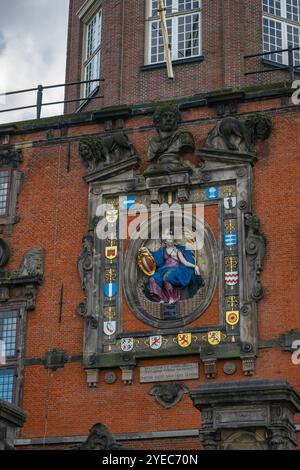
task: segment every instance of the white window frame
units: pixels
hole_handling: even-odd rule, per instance
[[[79,18],[83,24],[82,58],[82,69],[81,80],[84,81],[86,80],[87,67],[97,55],[99,58],[99,65],[98,76],[93,78],[100,79],[101,67],[102,38],[103,11],[102,6],[102,2],[98,1],[91,2],[90,0],[85,3],[78,13]],[[99,29],[100,39],[99,44],[97,47],[89,57],[87,57],[88,37],[88,27],[90,23],[96,15],[99,15]],[[81,89],[81,97],[85,99],[92,95],[99,87],[99,82],[83,83]]]
[[[173,0],[174,4],[173,7],[175,11],[171,13],[166,13],[166,17],[167,21],[171,19],[172,21],[172,44],[171,55],[172,61],[177,61],[196,58],[201,57],[202,53],[202,0],[199,0],[199,8],[194,9],[190,10],[179,10],[178,5],[178,0]],[[199,14],[199,53],[197,54],[186,57],[178,57],[178,18],[183,17],[191,16],[194,14]],[[165,63],[165,59],[161,61],[153,62],[151,60],[151,26],[154,21],[161,21],[159,16],[152,17],[152,0],[146,0],[146,11],[145,46],[146,44],[144,61],[146,65],[152,65],[161,64]]]
[[[282,45],[281,49],[287,49],[289,45],[288,40],[288,26],[299,28],[299,48],[300,46],[300,17],[299,22],[291,19],[287,18],[287,5],[286,0],[280,0],[280,6],[281,12],[280,16],[265,12],[263,9],[263,0],[262,1],[262,17],[263,39],[262,37],[263,45],[263,52],[270,52],[265,49],[264,36],[264,19],[272,20],[276,22],[281,24],[282,36],[281,35]],[[272,61],[282,65],[288,65],[288,52],[285,52],[281,54],[267,55],[263,59]],[[294,59],[295,65],[300,65],[300,50],[298,51],[294,51]],[[283,60],[281,61],[276,58],[281,55]]]

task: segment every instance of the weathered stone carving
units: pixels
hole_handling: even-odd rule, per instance
[[[122,372],[122,375],[121,379],[124,385],[132,385],[134,381],[134,372],[135,366],[121,366],[120,368]]]
[[[13,404],[0,400],[0,451],[5,450],[14,450],[14,442],[16,437],[16,433],[17,429],[21,428],[24,424],[26,417],[22,409]]]
[[[93,236],[89,235],[83,236],[82,243],[83,249],[81,253],[78,258],[77,265],[79,275],[81,280],[81,284],[86,297],[82,303],[77,306],[77,312],[80,316],[85,317],[93,317],[91,312],[92,290],[92,281],[93,259],[93,244],[94,246]]]
[[[87,439],[83,444],[77,445],[72,447],[71,450],[121,450],[126,448],[121,445],[122,444],[118,444],[114,437],[105,425],[101,423],[97,423],[90,429],[90,433]]]
[[[182,399],[183,395],[189,392],[189,390],[187,386],[183,384],[170,383],[166,384],[156,384],[149,392],[150,395],[155,396],[157,402],[162,406],[167,409],[169,409],[173,407]]]
[[[89,388],[95,388],[98,386],[99,380],[99,373],[98,369],[86,369],[86,377],[87,383]]]
[[[82,241],[83,249],[78,259],[77,265],[79,274],[81,281],[82,287],[85,292],[88,290],[89,286],[90,274],[92,270],[93,266],[93,237],[89,235],[83,237]]]
[[[45,356],[44,363],[45,361],[45,368],[55,371],[60,368],[64,368],[65,363],[67,362],[67,358],[65,354],[62,350],[54,348],[46,353]]]
[[[24,276],[33,277],[41,279],[43,278],[43,274],[44,268],[43,270],[44,260],[44,250],[39,247],[34,247],[26,253],[24,257],[21,265],[19,269],[14,272],[20,276]]]
[[[244,122],[240,121],[239,119],[231,117],[227,117],[218,122],[217,124],[208,135],[205,145],[205,148],[214,148],[220,150],[224,150],[245,153],[251,153],[255,152],[255,143],[259,140],[265,140],[270,136],[272,128],[272,121],[268,116],[262,115],[255,115],[250,117]]]
[[[268,448],[266,443],[266,439],[263,430],[261,433],[257,430],[252,432],[244,431],[230,432],[232,431],[224,432],[224,438],[222,444],[222,449],[225,450],[267,450]]]
[[[19,149],[1,149],[0,152],[0,165],[1,167],[6,166],[16,169],[22,161],[22,151]]]
[[[206,450],[223,450],[256,449],[292,450],[296,447],[297,443],[293,416],[300,411],[300,395],[293,387],[283,380],[260,380],[258,381],[241,381],[221,382],[202,385],[189,393],[194,405],[202,414],[202,427],[200,431],[200,437]]]
[[[181,120],[181,115],[176,105],[166,104],[157,108],[154,114],[154,123],[159,136],[150,140],[148,152],[148,161],[155,161],[158,163],[158,167],[166,170],[170,170],[182,167],[181,158],[184,154],[195,151],[195,142],[192,134],[185,129],[179,127]]]
[[[104,166],[114,164],[131,157],[135,155],[135,150],[127,135],[122,132],[118,132],[106,136],[86,137],[81,140],[79,149],[80,155],[88,170],[88,172],[92,172]]]
[[[246,240],[245,244],[248,264],[248,280],[250,291],[250,300],[254,300],[257,301],[263,298],[264,294],[264,290],[259,278],[262,271],[263,263],[266,251],[266,238],[260,229],[260,219],[255,215],[247,214],[245,215],[246,233]]]
[[[249,133],[251,144],[253,149],[258,140],[264,141],[267,140],[270,136],[272,132],[273,126],[271,117],[265,114],[255,114],[248,117],[245,123]]]
[[[36,285],[41,283],[43,281],[44,267],[44,250],[38,246],[28,251],[25,255],[19,268],[11,272],[4,271],[0,270],[0,302],[7,302],[10,298],[10,288],[17,286],[23,287],[21,295],[22,301],[26,301],[25,306],[26,310],[32,310],[35,308],[36,296]]]
[[[0,266],[1,268],[5,266],[8,262],[10,257],[10,249],[9,245],[4,239],[0,238]]]
[[[24,296],[26,300],[26,310],[33,310],[35,309],[36,301],[36,289],[34,284],[29,284],[24,287]]]

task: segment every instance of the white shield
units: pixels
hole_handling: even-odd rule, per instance
[[[108,336],[112,336],[116,331],[116,321],[106,321],[108,322],[104,322],[104,333]]]
[[[150,347],[155,350],[160,349],[162,345],[162,336],[153,336],[151,337],[150,338]]]
[[[121,341],[121,347],[122,351],[127,352],[131,351],[132,350],[134,346],[134,342],[133,338],[122,338]]]

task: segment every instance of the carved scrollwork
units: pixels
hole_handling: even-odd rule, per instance
[[[93,259],[93,249],[94,243],[93,236],[89,235],[83,236],[82,243],[83,248],[78,258],[77,264],[78,272],[80,277],[82,288],[86,296],[83,302],[80,303],[77,307],[77,312],[80,316],[85,317],[92,317],[91,309],[92,287],[92,281]]]
[[[254,300],[257,301],[263,298],[264,294],[264,290],[259,278],[262,271],[266,250],[266,238],[260,229],[260,220],[256,215],[250,214],[245,214],[246,234],[246,245],[245,243],[248,266],[248,279],[250,295],[250,300]]]

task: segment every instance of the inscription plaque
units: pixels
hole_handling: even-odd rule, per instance
[[[188,363],[190,364],[168,365],[157,366],[147,367],[140,367],[140,383],[158,382],[167,381],[174,381],[195,379],[199,379],[199,365],[196,363]]]

